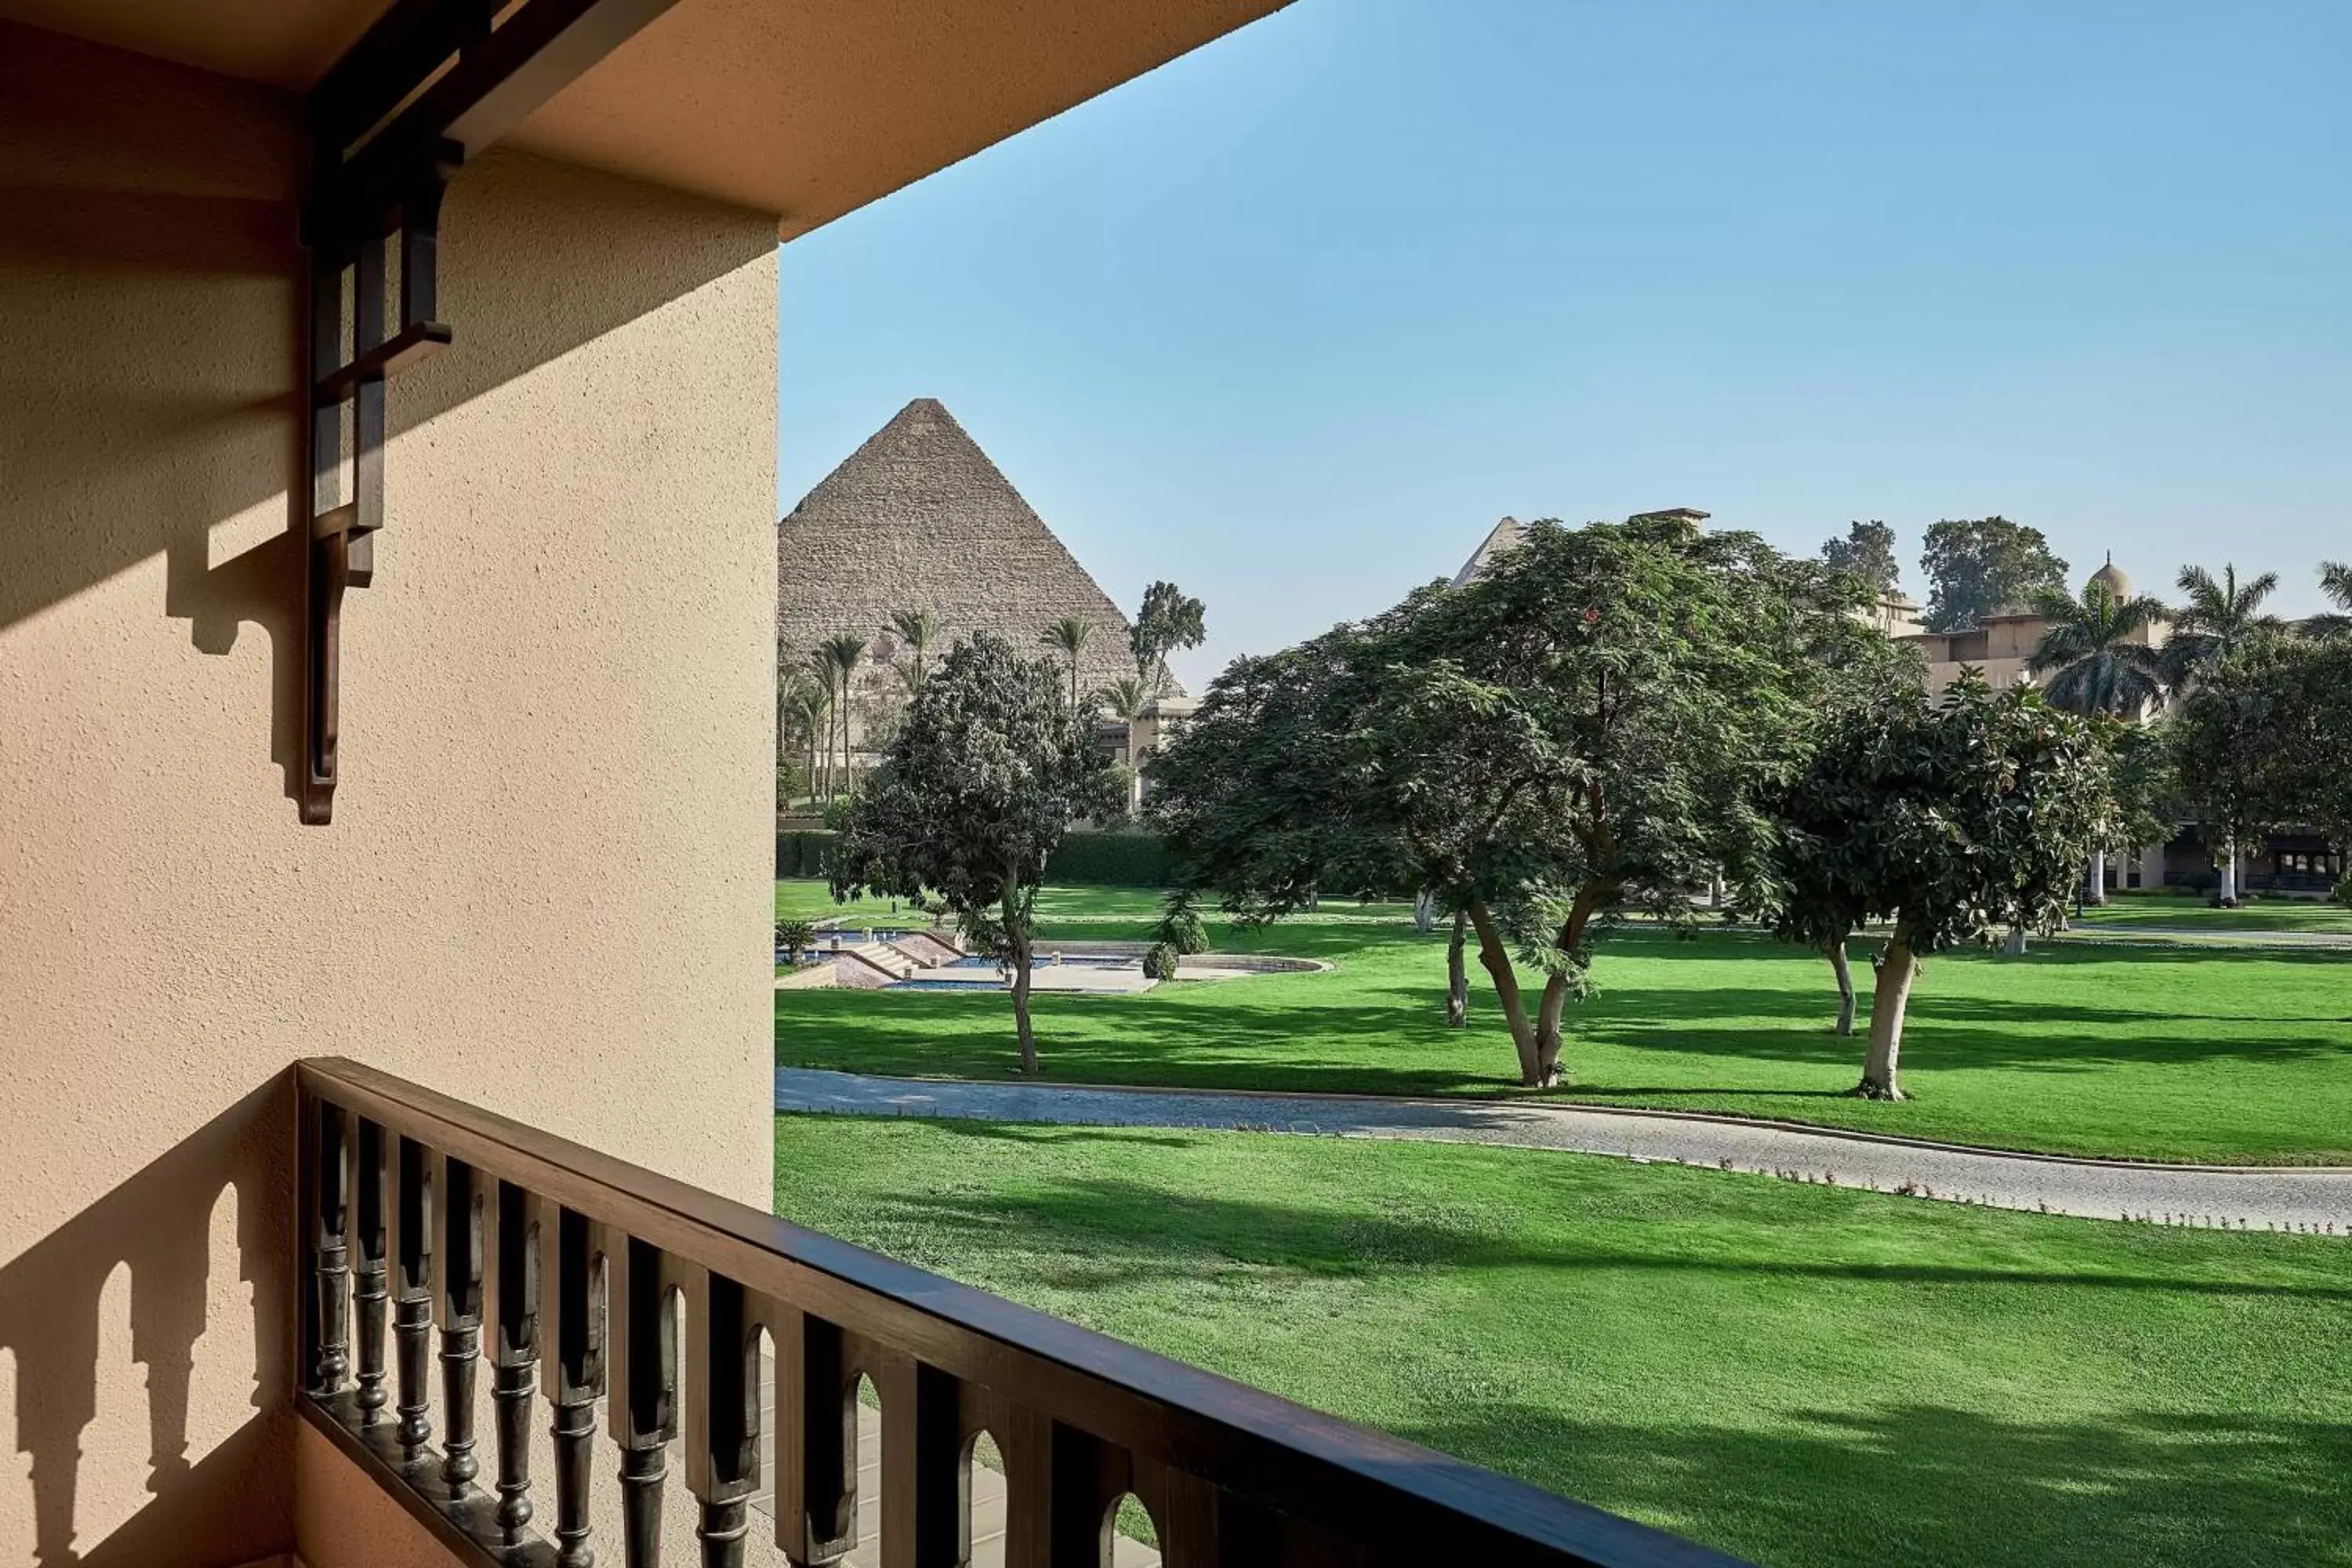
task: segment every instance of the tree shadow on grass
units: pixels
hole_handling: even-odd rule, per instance
[[[1530,1246],[1489,1208],[1466,1203],[1419,1214],[1367,1214],[1256,1198],[1213,1195],[1121,1179],[1074,1178],[1018,1191],[930,1192],[883,1198],[871,1210],[877,1226],[950,1226],[980,1253],[992,1235],[1006,1237],[1026,1258],[1059,1253],[1098,1286],[1194,1279],[1204,1265],[1218,1260],[1318,1275],[1369,1278],[1416,1269],[1544,1268],[1585,1275],[1606,1269],[1643,1277],[1683,1275],[1921,1287],[1995,1286],[2017,1289],[2179,1293],[2247,1300],[2285,1299],[2352,1305],[2352,1286],[2308,1285],[2147,1270],[2151,1258],[2136,1258],[2141,1272],[2052,1269],[2039,1252],[2032,1267],[2005,1268],[1768,1253],[1762,1241],[1745,1258],[1701,1243],[1687,1252],[1584,1241]],[[1802,1224],[1903,1200],[1809,1188],[1792,1195],[1774,1188],[1777,1217]],[[1755,1192],[1695,1188],[1675,1208],[1677,1218],[1721,1226],[1759,1222]],[[1657,1215],[1656,1194],[1593,1184],[1586,1194],[1598,1220]],[[930,1125],[953,1136],[986,1140],[996,1135],[988,1124],[942,1121]],[[1036,1128],[1022,1141],[1049,1146],[1082,1130]],[[1929,1227],[1948,1217],[1927,1213],[1909,1216]]]
[[[2340,1484],[2352,1449],[2352,1427],[2330,1422],[2137,1410],[2097,1421],[2017,1421],[1925,1403],[1876,1410],[1797,1412],[1760,1430],[1727,1426],[1655,1426],[1582,1420],[1543,1406],[1499,1402],[1401,1430],[1406,1437],[1780,1568],[1879,1568],[1885,1564],[2064,1564],[2074,1568],[2200,1568],[2210,1563],[2352,1563],[2352,1491]]]

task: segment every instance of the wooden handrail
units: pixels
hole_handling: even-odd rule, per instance
[[[778,1541],[796,1563],[835,1562],[855,1538],[856,1439],[837,1423],[864,1373],[881,1393],[886,1426],[882,1511],[891,1568],[953,1564],[968,1443],[985,1428],[1003,1450],[1012,1483],[1007,1562],[1018,1568],[1097,1568],[1112,1504],[1132,1489],[1152,1513],[1169,1564],[1442,1563],[1697,1568],[1733,1561],[1664,1533],[950,1281],[359,1064],[333,1058],[299,1062],[305,1215],[306,1411],[387,1482],[416,1491],[446,1539],[478,1537],[484,1563],[538,1561],[501,1414],[499,1521],[448,1457],[436,1469],[422,1436],[384,1418],[383,1310],[364,1310],[369,1281],[391,1272],[395,1314],[424,1288],[407,1260],[431,1256],[431,1312],[442,1330],[445,1376],[487,1332],[503,1390],[520,1398],[533,1362],[575,1449],[558,1449],[558,1547],[584,1545],[586,1481],[584,1406],[610,1383],[613,1434],[624,1447],[625,1502],[660,1486],[658,1453],[684,1414],[689,1488],[703,1505],[705,1563],[740,1563],[744,1501],[759,1481],[757,1336],[770,1336],[777,1361]],[[343,1387],[351,1364],[341,1304],[355,1262],[362,1301],[359,1389]],[[423,1409],[421,1330],[403,1341],[400,1410]],[[388,1215],[388,1237],[362,1235],[362,1213]],[[650,1543],[631,1529],[627,1563],[649,1563]],[[688,1319],[681,1354],[672,1301],[683,1296]],[[471,1443],[470,1420],[446,1448]]]

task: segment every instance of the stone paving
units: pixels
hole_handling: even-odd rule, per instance
[[[774,1075],[774,1107],[782,1110],[1423,1140],[1580,1152],[2021,1210],[2233,1229],[2304,1231],[2352,1237],[2352,1169],[2205,1167],[2079,1160],[1982,1151],[1709,1117],[1532,1103],[1154,1089],[897,1079],[779,1067]]]

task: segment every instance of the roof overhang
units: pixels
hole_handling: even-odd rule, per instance
[[[536,109],[505,140],[540,153],[779,215],[782,236],[802,234],[1276,9],[1287,0],[681,0]],[[0,0],[0,16],[291,90],[307,91],[386,7],[376,0]]]

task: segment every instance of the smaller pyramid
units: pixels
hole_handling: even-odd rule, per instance
[[[1484,574],[1496,559],[1519,546],[1524,534],[1524,525],[1507,514],[1496,523],[1453,578],[1453,584],[1459,587]]]
[[[943,405],[929,397],[914,399],[816,486],[779,524],[777,635],[780,660],[799,664],[820,640],[840,632],[866,637],[886,658],[891,614],[898,610],[930,610],[944,625],[940,649],[979,630],[995,633],[1032,658],[1046,655],[1040,635],[1052,623],[1076,616],[1094,628],[1080,662],[1081,681],[1093,689],[1134,673],[1127,618]]]

